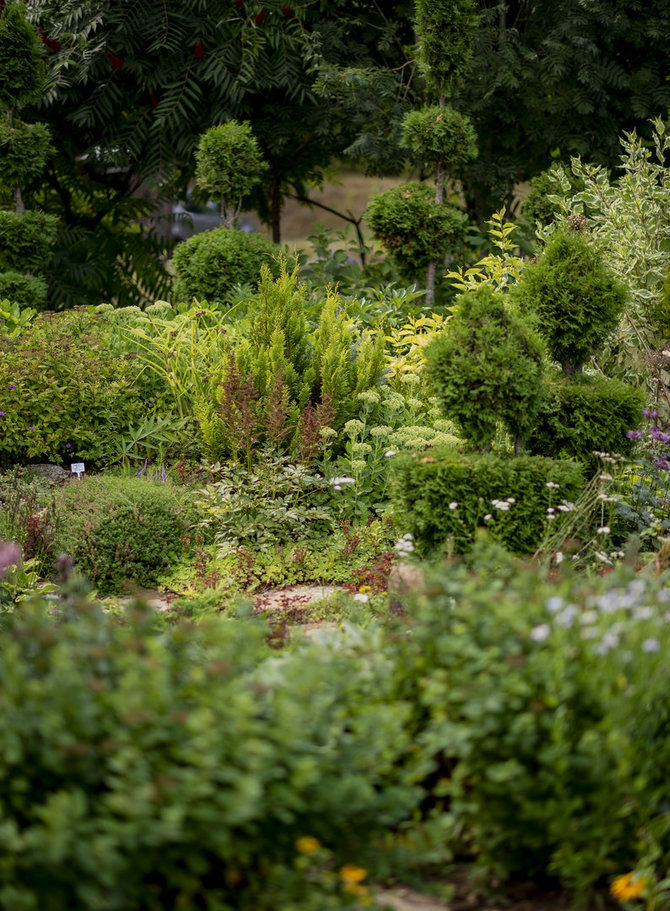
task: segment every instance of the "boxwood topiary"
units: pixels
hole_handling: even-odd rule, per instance
[[[436,451],[432,453],[397,458],[396,496],[406,521],[406,526],[424,552],[441,547],[450,541],[454,552],[465,553],[472,547],[478,526],[486,526],[493,537],[515,553],[527,553],[536,549],[544,534],[547,508],[564,500],[575,502],[584,484],[583,467],[577,462],[566,460],[553,460],[536,456],[505,457],[492,454],[480,455],[465,455],[451,451]],[[507,501],[507,507],[496,507],[493,501]],[[546,487],[548,481],[559,485],[557,489]]]
[[[155,585],[159,572],[183,553],[193,514],[181,501],[177,490],[169,484],[157,484],[138,478],[125,478],[110,476],[92,476],[70,484],[58,491],[56,498],[56,530],[53,547],[55,553],[63,552],[73,557],[82,573],[103,593],[120,593],[128,582],[141,586]]]
[[[188,302],[194,298],[212,303],[223,302],[229,291],[237,284],[252,283],[258,280],[261,265],[266,264],[276,278],[281,270],[276,260],[281,248],[263,235],[253,233],[249,234],[223,227],[195,235],[177,247],[172,261],[176,276],[175,294],[178,300]]]
[[[627,436],[627,431],[639,427],[642,420],[642,411],[645,401],[644,391],[618,380],[595,376],[576,376],[568,379],[558,374],[547,385],[536,422],[528,440],[530,452],[555,458],[573,458],[582,462],[593,472],[598,466],[598,460],[592,453],[599,451],[629,455],[634,444]]]

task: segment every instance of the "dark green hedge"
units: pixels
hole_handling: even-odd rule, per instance
[[[583,471],[579,464],[571,461],[556,461],[535,456],[462,455],[452,452],[422,454],[399,459],[397,465],[397,498],[406,520],[406,527],[424,551],[446,545],[450,541],[455,552],[464,553],[472,546],[478,526],[487,526],[494,537],[515,553],[532,552],[539,544],[545,531],[547,507],[556,505],[564,500],[572,502],[577,498],[584,484]],[[493,500],[515,500],[506,511],[494,507]],[[547,481],[559,485],[558,489],[547,488]]]

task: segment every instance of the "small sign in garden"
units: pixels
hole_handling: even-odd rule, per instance
[[[85,471],[85,463],[81,462],[76,463],[71,463],[71,472],[77,475],[78,479],[81,480],[81,476]]]

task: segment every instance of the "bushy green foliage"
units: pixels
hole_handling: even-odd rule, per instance
[[[147,587],[155,583],[161,571],[180,556],[185,549],[194,512],[181,504],[178,491],[167,483],[153,483],[144,479],[97,475],[71,482],[56,493],[56,529],[53,545],[54,553],[64,553],[74,558],[80,571],[103,593],[120,593],[126,583]]]
[[[466,218],[458,209],[449,205],[435,203],[435,191],[430,186],[420,183],[406,183],[370,197],[366,213],[366,218],[374,233],[397,264],[403,275],[413,280],[426,270],[430,263],[442,257],[457,245],[464,235]]]
[[[541,390],[544,350],[541,338],[521,319],[507,310],[504,298],[489,287],[484,286],[459,297],[446,328],[435,336],[425,350],[428,373],[446,416],[457,421],[467,439],[479,450],[489,447],[495,435],[497,422],[502,420],[514,439],[519,441],[528,433],[537,412]]]
[[[564,228],[553,235],[539,260],[525,267],[513,292],[515,302],[522,311],[532,314],[548,343],[551,355],[568,375],[578,372],[587,359],[596,352],[617,325],[628,297],[625,286],[605,264],[602,256],[586,235]]]
[[[656,582],[622,569],[600,580],[566,572],[548,579],[499,553],[481,554],[471,573],[453,565],[429,579],[426,595],[418,599],[415,629],[408,640],[407,683],[416,680],[417,710],[431,717],[416,743],[433,751],[439,763],[433,778],[441,784],[436,798],[443,801],[459,836],[454,850],[473,855],[484,877],[555,878],[572,890],[573,908],[590,907],[594,890],[605,890],[613,878],[636,868],[641,832],[649,842],[667,816],[668,701],[670,665],[667,576]],[[667,823],[659,844],[661,855],[669,849]]]
[[[268,551],[291,541],[304,541],[322,536],[332,529],[332,514],[326,507],[330,498],[328,481],[301,465],[292,464],[288,458],[267,455],[256,460],[251,471],[239,464],[211,467],[212,477],[206,488],[198,492],[195,499],[201,517],[199,525],[207,530],[225,551],[239,546]]]
[[[227,219],[226,227],[232,227],[232,221],[239,210],[242,198],[248,195],[268,168],[262,157],[258,144],[249,122],[230,121],[218,126],[212,127],[201,136],[196,154],[196,179],[198,187],[210,196],[221,199],[222,215]]]
[[[6,189],[13,190],[17,187],[23,187],[42,172],[52,149],[50,132],[43,123],[29,124],[19,121],[11,125],[5,120],[0,120],[0,182]]]
[[[35,100],[42,89],[45,76],[45,52],[36,29],[26,21],[26,6],[20,2],[7,2],[0,14],[0,104],[6,108],[20,108]]]
[[[561,209],[559,201],[550,199],[560,193],[561,182],[559,166],[553,165],[551,167],[534,176],[530,182],[529,191],[523,202],[522,208],[523,214],[534,227],[537,222],[544,227],[554,221]]]
[[[552,460],[536,456],[464,455],[454,451],[436,450],[425,454],[397,457],[397,499],[404,516],[405,526],[425,551],[447,547],[460,554],[469,550],[480,528],[488,528],[488,533],[515,553],[526,553],[535,550],[541,542],[546,526],[547,508],[556,506],[559,501],[573,503],[584,484],[581,464],[566,460]],[[559,487],[547,487],[548,482]]]
[[[557,458],[573,458],[582,462],[593,471],[598,464],[593,451],[630,455],[634,442],[627,435],[627,431],[636,429],[641,425],[645,395],[643,390],[620,381],[599,376],[580,376],[569,379],[557,375],[546,387],[537,418],[528,441],[529,448],[534,453]]]
[[[36,210],[27,211],[22,214],[12,211],[0,210],[0,267],[15,271],[38,270],[43,264],[46,253],[54,238],[57,228],[57,221],[55,217]]]
[[[46,282],[38,276],[28,275],[14,271],[0,272],[0,302],[6,299],[14,305],[21,307],[34,307],[40,310],[46,308],[47,296],[47,289]]]
[[[114,438],[147,413],[148,391],[133,355],[119,356],[111,339],[102,332],[102,320],[89,313],[77,312],[59,315],[40,314],[14,337],[0,337],[0,462],[5,464],[40,459],[60,463],[83,459],[90,467],[104,462],[114,448]]]
[[[475,0],[454,0],[447,5],[439,0],[416,0],[416,29],[419,42],[419,60],[424,72],[428,86],[439,95],[448,90],[458,75],[466,67],[472,52],[472,43],[479,19]]]
[[[406,706],[394,699],[393,663],[369,642],[340,649],[307,644],[299,654],[268,658],[264,625],[238,622],[180,626],[157,633],[145,611],[129,611],[122,625],[88,601],[70,593],[59,620],[49,616],[44,603],[20,611],[0,640],[0,725],[6,745],[0,764],[0,796],[4,816],[0,909],[37,908],[122,911],[171,907],[272,911],[278,907],[341,908],[348,905],[344,872],[321,882],[297,862],[305,838],[318,839],[336,853],[330,865],[360,864],[383,831],[411,814],[419,799],[416,759],[401,761],[413,751]],[[339,895],[314,904],[314,891]]]
[[[246,233],[222,227],[195,235],[177,247],[172,260],[176,276],[175,296],[178,301],[191,302],[193,298],[211,303],[222,303],[235,284],[256,283],[262,265],[267,265],[275,276],[280,272],[276,259],[281,249],[264,236],[256,233]]]
[[[435,105],[408,112],[403,119],[403,145],[414,153],[420,160],[434,164],[444,163],[448,171],[453,172],[477,155],[476,133],[469,119],[464,115],[449,106],[442,107]]]

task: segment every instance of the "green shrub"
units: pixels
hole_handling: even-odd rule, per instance
[[[147,414],[148,395],[135,358],[131,355],[119,355],[110,337],[105,335],[103,319],[82,311],[62,314],[40,314],[14,338],[0,338],[0,464],[23,463],[30,460],[48,460],[58,462],[84,460],[89,467],[103,463],[115,446],[115,437]]]
[[[57,228],[57,217],[38,211],[27,211],[22,214],[12,211],[0,210],[0,266],[6,269],[18,271],[41,268],[48,248],[53,241]]]
[[[407,112],[403,120],[403,145],[410,150],[421,160],[435,164],[442,163],[452,174],[477,155],[477,143],[475,131],[469,119],[459,112],[449,106],[442,107],[436,105]]]
[[[54,553],[65,553],[73,557],[82,573],[103,593],[119,593],[127,581],[146,588],[155,583],[161,571],[180,556],[187,544],[187,533],[194,516],[193,511],[182,505],[178,492],[169,484],[155,484],[140,478],[123,478],[111,476],[84,476],[81,482],[72,482],[56,493],[56,529],[53,545]]]
[[[417,774],[401,761],[414,749],[405,724],[409,708],[395,699],[393,663],[366,638],[340,649],[308,643],[300,653],[268,658],[263,625],[219,621],[156,631],[142,611],[128,612],[123,626],[90,602],[69,600],[63,607],[63,622],[49,618],[46,605],[15,612],[0,640],[0,722],[4,747],[0,761],[0,800],[3,810],[0,898],[1,911],[24,909],[96,911],[156,910],[176,907],[262,911],[291,907],[339,909],[348,905],[344,876],[336,903],[312,903],[326,886],[294,865],[308,847],[298,839],[317,839],[335,852],[335,865],[363,863],[384,830],[412,814],[421,793],[412,783]]]
[[[45,50],[41,42],[36,28],[27,22],[25,5],[17,2],[7,2],[0,12],[0,104],[5,108],[20,108],[37,99],[42,89],[46,71]]]
[[[567,460],[556,461],[534,456],[507,457],[489,454],[480,456],[437,450],[431,453],[398,458],[396,498],[404,516],[404,524],[424,551],[448,546],[455,552],[464,553],[471,547],[479,527],[486,526],[492,536],[515,553],[527,553],[537,548],[545,533],[547,509],[561,502],[574,503],[584,484],[581,465]],[[548,487],[548,482],[559,487]]]
[[[557,375],[547,386],[536,422],[528,441],[529,448],[533,453],[554,458],[574,458],[584,463],[592,472],[599,465],[593,451],[631,455],[634,443],[627,435],[627,431],[640,427],[645,399],[644,390],[632,387],[624,382],[599,376],[580,376],[569,379]]]
[[[206,300],[210,303],[223,302],[235,284],[257,283],[261,266],[266,265],[275,277],[279,275],[280,268],[276,260],[281,248],[261,234],[243,232],[223,227],[195,235],[177,247],[172,260],[176,276],[175,296],[178,300],[190,303],[193,299]]]
[[[52,150],[50,133],[47,127],[42,123],[28,124],[20,121],[10,126],[7,121],[0,120],[0,184],[11,190],[17,187],[23,187],[41,173],[45,166],[49,155]]]
[[[630,569],[618,570],[601,580],[568,572],[549,578],[500,554],[484,554],[469,570],[452,565],[427,580],[427,592],[414,609],[415,620],[402,673],[407,676],[400,697],[412,699],[410,687],[415,686],[419,749],[431,751],[439,762],[431,780],[440,782],[434,798],[447,809],[459,838],[455,851],[472,855],[485,878],[556,879],[573,890],[573,908],[591,907],[594,890],[605,891],[613,877],[636,868],[641,837],[650,840],[667,816],[667,783],[670,665],[667,576],[657,581],[636,577]],[[670,849],[667,822],[657,859]]]
[[[407,183],[370,197],[366,213],[366,218],[376,236],[381,242],[404,276],[414,280],[425,271],[431,262],[441,259],[461,241],[465,232],[466,217],[453,206],[435,203],[435,190],[423,183]]]
[[[45,309],[47,300],[47,286],[44,279],[34,276],[30,276],[14,271],[0,272],[0,301],[7,300],[22,307],[34,307],[40,310]]]
[[[574,231],[563,229],[553,235],[539,260],[525,267],[512,293],[514,299],[521,310],[534,316],[541,331],[547,340],[551,355],[561,366],[566,375],[577,373],[617,326],[628,296],[625,286],[605,265],[600,254],[586,236]]]
[[[445,329],[436,335],[425,350],[428,374],[446,417],[456,420],[469,441],[478,449],[488,449],[495,435],[497,422],[501,419],[518,444],[531,427],[538,407],[541,389],[544,348],[541,338],[521,319],[507,311],[503,296],[485,286],[460,296]]]

